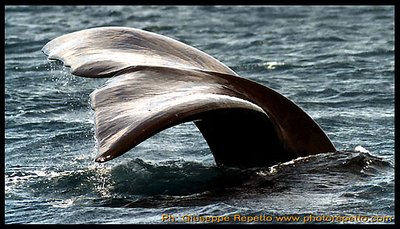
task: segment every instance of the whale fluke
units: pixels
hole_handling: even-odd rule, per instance
[[[128,67],[139,65],[144,66],[153,66],[172,67],[182,69],[197,69],[206,70],[236,75],[231,69],[211,56],[201,51],[183,43],[168,37],[138,29],[122,27],[101,27],[83,30],[63,35],[47,43],[42,49],[49,59],[54,59],[61,60],[66,66],[71,68],[71,73],[78,76],[99,78],[97,77],[111,77],[117,72]]]
[[[49,59],[58,59],[71,68],[72,74],[85,77],[111,77],[104,86],[93,91],[91,95],[91,104],[96,116],[96,135],[99,145],[99,153],[95,161],[104,162],[120,156],[148,138],[165,129],[184,122],[193,121],[205,138],[218,165],[242,167],[267,166],[277,162],[289,160],[299,156],[336,151],[334,146],[328,137],[315,121],[294,103],[274,90],[250,80],[240,77],[228,67],[209,55],[185,44],[167,37],[142,30],[120,27],[104,27],[84,30],[64,35],[49,42],[42,49]]]

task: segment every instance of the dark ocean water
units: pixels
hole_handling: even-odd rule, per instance
[[[5,6],[5,223],[162,223],[162,214],[172,215],[181,223],[183,216],[227,216],[233,224],[234,215],[249,216],[299,216],[301,224],[307,216],[394,216],[394,6],[345,7],[249,7],[227,6],[220,7],[130,6],[42,6]],[[316,120],[332,140],[339,152],[326,153],[297,159],[270,167],[245,170],[217,168],[205,141],[192,123],[186,123],[161,132],[115,160],[102,164],[95,163],[96,149],[94,134],[94,114],[89,105],[89,94],[104,83],[106,79],[89,79],[72,76],[67,68],[58,63],[49,63],[40,49],[51,39],[70,32],[93,27],[111,25],[139,28],[169,36],[193,46],[217,58],[242,76],[256,81],[272,88],[294,101]],[[280,223],[274,217],[269,223]]]

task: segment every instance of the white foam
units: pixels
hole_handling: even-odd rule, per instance
[[[271,61],[272,62],[268,62],[264,63],[264,66],[268,69],[274,69],[278,66],[283,66],[284,64],[283,62]]]
[[[363,147],[359,145],[360,146],[355,147],[354,151],[364,153],[369,153],[369,151]]]

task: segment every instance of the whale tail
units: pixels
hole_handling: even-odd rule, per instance
[[[165,129],[184,122],[193,121],[205,138],[218,165],[243,167],[266,166],[277,162],[289,160],[299,156],[336,151],[334,146],[328,137],[316,122],[294,103],[274,90],[250,80],[239,77],[233,70],[209,55],[188,45],[167,37],[137,29],[118,27],[102,27],[84,30],[64,35],[47,43],[42,50],[51,59],[60,60],[71,69],[72,74],[84,77],[111,77],[103,87],[97,89],[90,95],[92,108],[95,112],[96,126],[96,137],[99,143],[99,153],[95,161],[104,162],[120,156],[148,138]]]

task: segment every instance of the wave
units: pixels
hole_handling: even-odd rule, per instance
[[[159,162],[153,162],[135,159],[113,166],[92,165],[86,168],[64,171],[59,168],[40,169],[34,167],[32,172],[25,171],[22,167],[10,167],[5,175],[6,179],[6,193],[14,189],[22,189],[26,186],[37,195],[65,200],[80,199],[76,204],[92,206],[113,207],[140,207],[205,205],[214,202],[233,198],[242,199],[247,196],[262,195],[266,193],[278,193],[288,188],[308,190],[332,191],[363,179],[370,179],[384,173],[390,174],[394,168],[392,164],[366,151],[343,151],[300,157],[284,163],[280,163],[270,167],[249,169],[227,168],[205,165],[195,161],[176,160]],[[384,184],[378,184],[370,187],[362,186],[355,190],[344,190],[342,196],[361,195],[366,196]],[[391,187],[382,187],[387,190]]]

